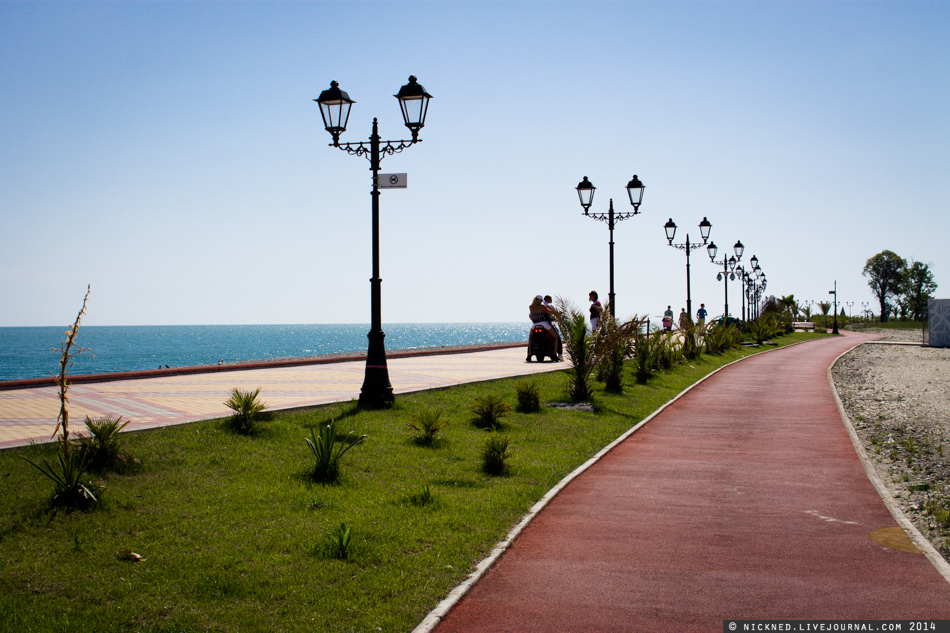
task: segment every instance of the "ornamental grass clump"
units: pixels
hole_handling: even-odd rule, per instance
[[[414,441],[418,444],[426,446],[432,446],[435,442],[437,432],[449,424],[448,420],[442,420],[443,411],[440,409],[427,409],[417,414],[413,415],[413,422],[407,423],[407,426],[417,432]]]
[[[511,411],[511,407],[502,397],[492,394],[476,398],[472,406],[472,411],[475,416],[472,422],[478,428],[496,430],[501,426],[500,420]]]
[[[74,441],[70,439],[69,424],[68,399],[67,395],[69,386],[67,375],[73,364],[73,358],[83,351],[89,351],[75,344],[75,340],[82,317],[84,315],[91,287],[87,286],[87,291],[82,306],[73,324],[66,332],[67,338],[58,350],[61,354],[60,363],[60,373],[55,377],[59,390],[60,409],[53,435],[60,433],[55,445],[56,459],[51,462],[44,458],[37,462],[22,457],[52,482],[54,487],[50,500],[51,506],[64,508],[68,510],[78,509],[85,510],[94,508],[100,501],[97,497],[100,487],[92,482],[88,476],[88,455],[76,447]],[[71,351],[75,345],[77,351]]]
[[[510,437],[493,434],[486,440],[481,452],[482,464],[482,471],[489,475],[496,476],[507,475],[509,472],[509,467],[506,460],[512,456],[508,450],[510,442]]]
[[[225,424],[230,430],[243,434],[250,434],[255,430],[257,421],[261,418],[260,414],[266,409],[266,404],[258,400],[261,388],[251,391],[245,391],[234,387],[229,398],[224,404],[236,413],[225,420]]]
[[[348,451],[365,441],[367,436],[363,435],[357,438],[354,431],[350,431],[346,436],[340,439],[337,434],[335,421],[331,420],[318,427],[319,434],[315,433],[314,428],[310,430],[311,437],[305,439],[315,460],[310,471],[310,477],[315,481],[322,483],[332,483],[339,480],[339,461]]]

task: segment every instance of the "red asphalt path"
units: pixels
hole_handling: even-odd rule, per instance
[[[870,336],[850,333],[753,356],[723,369],[681,397],[566,486],[539,512],[498,560],[434,629],[437,633],[722,631],[724,619],[950,619],[950,584],[924,555],[883,546],[870,537],[872,531],[899,526],[868,477],[838,410],[826,371],[837,356]]]

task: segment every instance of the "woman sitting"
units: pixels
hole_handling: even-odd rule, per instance
[[[556,350],[559,338],[557,331],[552,326],[552,321],[556,311],[549,305],[544,302],[544,298],[538,294],[533,300],[529,307],[529,317],[533,324],[542,326],[550,341],[555,345]]]

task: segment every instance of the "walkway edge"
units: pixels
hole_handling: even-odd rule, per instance
[[[599,461],[618,445],[627,439],[668,407],[709,378],[732,365],[762,354],[773,352],[822,339],[814,339],[759,352],[733,361],[711,372],[685,389],[602,449],[586,462],[570,473],[540,499],[502,541],[495,546],[488,556],[478,563],[474,571],[462,583],[456,586],[410,633],[431,633],[444,617],[471,589],[474,585],[494,564],[510,546],[514,540],[546,505],[576,478]]]
[[[878,474],[874,465],[865,450],[863,443],[858,436],[851,420],[845,409],[834,382],[832,371],[841,358],[866,342],[863,342],[837,356],[827,369],[827,376],[839,413],[848,432],[856,452],[864,467],[867,476],[898,525],[906,532],[915,545],[928,559],[949,584],[950,582],[950,565],[934,547],[930,542],[907,517]]]

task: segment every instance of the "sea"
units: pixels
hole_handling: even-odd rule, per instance
[[[366,324],[310,325],[205,325],[183,326],[80,326],[74,345],[84,348],[74,359],[70,375],[107,373],[228,363],[366,352],[370,327]],[[510,323],[449,323],[383,324],[386,351],[486,344],[500,342],[518,342],[527,340],[529,324],[525,322]],[[1,327],[0,332],[0,381],[47,377],[58,373],[66,327]]]

